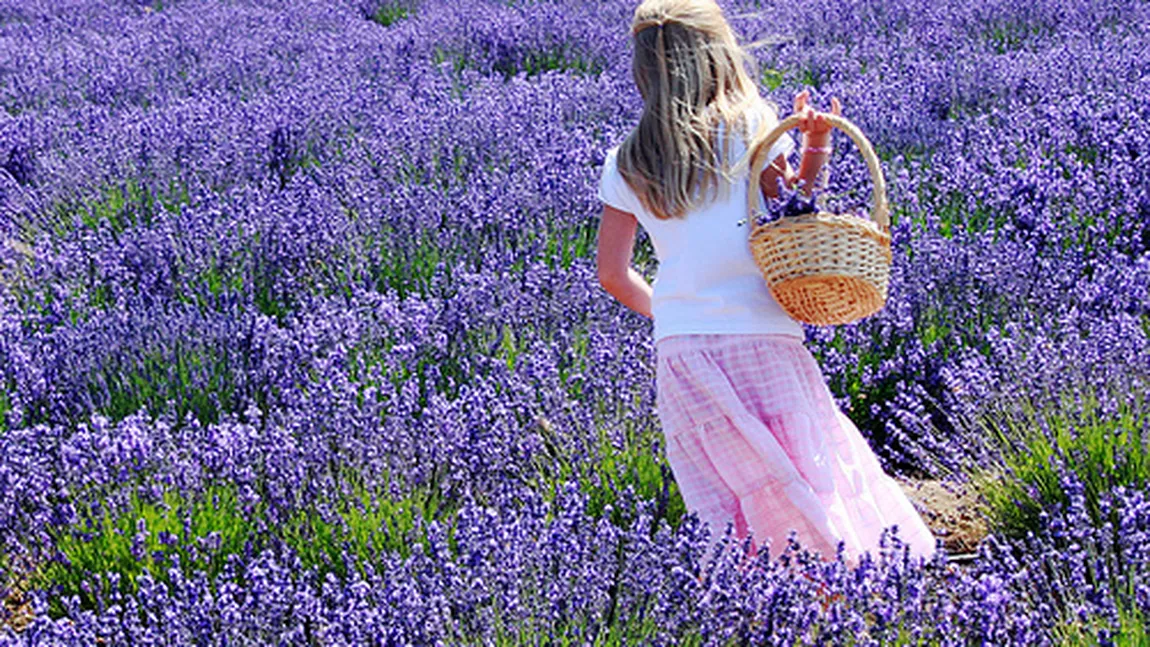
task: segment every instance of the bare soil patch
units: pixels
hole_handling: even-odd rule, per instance
[[[894,477],[920,513],[937,538],[942,540],[948,552],[953,555],[975,553],[978,545],[988,534],[986,522],[977,509],[979,495],[972,487],[959,483],[941,480],[926,480],[918,481],[901,477]]]

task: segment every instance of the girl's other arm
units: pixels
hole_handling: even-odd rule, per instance
[[[760,175],[760,185],[764,196],[769,199],[773,199],[777,197],[777,179],[782,178],[785,186],[789,188],[793,186],[797,178],[791,169],[785,157],[780,155],[776,160],[765,168]]]
[[[801,173],[795,173],[785,158],[781,156],[777,158],[775,162],[765,168],[760,175],[760,185],[764,196],[769,199],[777,198],[777,179],[782,178],[784,186],[788,189],[793,189],[798,180],[804,180],[803,189],[804,194],[810,196],[816,178],[823,165],[823,161],[819,159],[811,160],[820,157],[825,160],[825,154],[821,153],[804,152],[800,165]]]
[[[651,308],[652,288],[640,274],[631,267],[632,252],[638,223],[634,215],[605,205],[598,230],[597,270],[600,283],[606,291],[630,309],[644,316],[652,319]]]

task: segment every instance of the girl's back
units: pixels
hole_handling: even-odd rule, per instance
[[[618,146],[606,155],[598,196],[606,204],[633,214],[649,236],[659,261],[658,278],[654,283],[651,305],[655,328],[655,341],[678,334],[785,334],[802,338],[802,327],[787,315],[769,293],[747,243],[746,198],[749,185],[746,169],[723,180],[716,199],[702,201],[683,218],[659,218],[649,210],[627,184],[618,169]],[[746,151],[746,139],[741,133],[733,133],[725,166],[735,167]],[[795,146],[789,137],[783,137],[770,151],[768,160],[787,155]],[[764,107],[748,115],[748,132],[753,133],[763,119],[770,117]],[[725,136],[725,128],[719,123],[718,138]],[[724,166],[716,160],[716,167]]]

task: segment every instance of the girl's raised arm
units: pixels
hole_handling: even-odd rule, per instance
[[[760,184],[765,198],[777,198],[777,180],[781,178],[788,189],[793,187],[798,180],[803,180],[805,195],[811,195],[816,178],[829,156],[831,126],[826,120],[826,114],[815,111],[809,105],[809,91],[805,90],[795,97],[795,112],[805,115],[798,127],[804,135],[800,168],[797,173],[790,167],[786,159],[781,156],[763,170],[760,179]],[[841,116],[841,104],[837,98],[832,98],[832,115]]]
[[[604,289],[627,307],[651,319],[651,306],[652,288],[640,274],[631,267],[632,253],[638,222],[633,214],[605,205],[598,230],[597,271],[599,280]]]

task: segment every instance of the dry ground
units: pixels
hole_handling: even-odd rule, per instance
[[[977,511],[977,494],[971,487],[947,481],[935,480],[916,481],[899,477],[894,478],[898,482],[936,536],[942,540],[948,552],[954,555],[975,553],[979,542],[988,534],[986,523]]]

